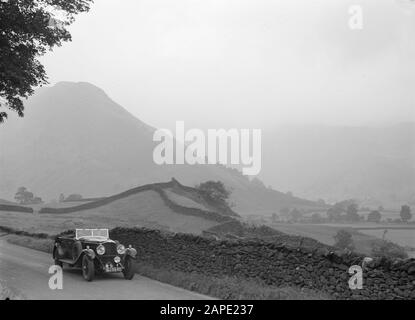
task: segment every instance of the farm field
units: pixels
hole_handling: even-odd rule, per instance
[[[349,224],[343,224],[339,223],[335,224],[288,223],[274,223],[269,225],[280,231],[290,234],[313,238],[323,243],[330,245],[334,245],[334,236],[338,230],[343,229],[349,231],[352,235],[355,246],[357,251],[368,255],[371,251],[372,242],[382,238],[384,230],[387,229],[386,239],[405,247],[415,248],[415,227],[402,224],[379,224],[371,223]],[[408,254],[412,256],[414,252],[408,252]]]
[[[415,248],[415,228],[413,229],[387,229],[387,233],[386,233],[385,237],[391,241],[396,243],[402,246],[408,246],[414,248]],[[359,230],[359,232],[372,236],[379,237],[377,238],[382,238],[385,229],[362,229],[364,230]]]
[[[400,219],[400,213],[399,209],[385,209],[381,211],[381,216],[383,221],[387,221],[389,219]],[[312,211],[304,213],[304,217],[310,217],[315,213],[317,213],[324,217],[328,216],[326,215],[327,211],[325,210],[312,210]],[[360,210],[358,213],[359,215],[364,217],[365,221],[371,211],[372,210]]]
[[[328,226],[339,228],[343,227],[352,229],[366,235],[373,236],[377,238],[382,238],[386,229],[385,239],[389,240],[398,244],[402,246],[406,246],[410,247],[415,248],[415,225],[410,225],[402,223],[379,223],[381,224],[365,222],[364,223],[346,224],[328,224]]]
[[[117,200],[104,206],[92,209],[66,214],[39,214],[36,209],[34,214],[14,212],[0,211],[0,225],[36,233],[42,233],[55,234],[68,229],[81,228],[112,228],[118,226],[133,227],[135,226],[197,234],[219,223],[199,217],[183,215],[175,212],[165,205],[159,194],[151,190],[138,193],[122,199]]]
[[[352,233],[353,238],[356,248],[356,250],[362,253],[368,254],[371,249],[371,244],[376,238],[376,237],[360,233],[358,231],[344,227],[339,227],[326,225],[308,224],[302,224],[275,223],[273,224],[269,225],[275,229],[289,234],[312,238],[321,242],[328,245],[334,245],[334,236],[338,230],[343,229],[348,229],[348,231]]]

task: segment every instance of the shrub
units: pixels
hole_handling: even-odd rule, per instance
[[[390,241],[382,239],[382,240],[377,241],[372,244],[372,255],[375,257],[382,257],[394,259],[399,258],[403,259],[408,258],[408,255],[404,248]]]
[[[411,210],[409,206],[407,205],[403,205],[401,208],[400,214],[402,221],[407,222],[410,220],[411,220],[412,216]]]
[[[230,191],[226,189],[222,181],[208,181],[203,183],[195,187],[202,193],[202,195],[208,200],[213,201],[219,203],[226,203],[231,193]]]
[[[64,201],[79,201],[83,199],[83,196],[79,194],[72,194],[68,196]]]
[[[379,211],[375,210],[370,212],[367,218],[367,221],[372,222],[374,222],[379,223],[381,220],[381,215]]]
[[[341,249],[346,249],[353,250],[354,248],[353,240],[352,237],[351,233],[345,230],[339,230],[335,236],[334,235],[335,242],[335,246]]]

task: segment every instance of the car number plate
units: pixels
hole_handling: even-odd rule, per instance
[[[121,272],[122,270],[122,268],[120,267],[106,266],[106,272]]]

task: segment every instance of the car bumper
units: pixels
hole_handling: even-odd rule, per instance
[[[98,258],[102,271],[106,273],[111,273],[122,272],[124,268],[124,257],[120,256],[104,256],[106,257],[102,257]],[[120,263],[116,263],[114,259],[115,257],[119,257],[120,259]]]

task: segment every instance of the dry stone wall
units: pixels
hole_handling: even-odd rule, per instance
[[[140,261],[161,268],[171,269],[189,273],[193,272],[215,277],[232,276],[245,279],[253,279],[269,285],[303,287],[322,291],[337,299],[415,299],[415,259],[396,261],[386,259],[374,260],[363,272],[363,290],[351,290],[347,282],[351,276],[348,272],[350,265],[361,265],[364,257],[353,253],[347,254],[341,254],[331,251],[325,246],[311,248],[307,247],[290,247],[280,241],[276,242],[258,239],[217,240],[198,236],[137,228],[132,229],[124,228],[116,228],[111,231],[111,237],[126,245],[130,244],[137,248]]]

